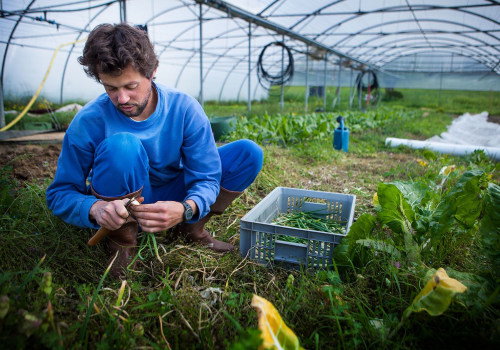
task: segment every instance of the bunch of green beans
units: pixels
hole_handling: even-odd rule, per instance
[[[296,228],[320,231],[325,232],[341,234],[343,233],[345,227],[345,223],[340,222],[323,218],[319,216],[313,212],[293,212],[295,213],[282,214],[277,217],[273,223],[278,225]]]

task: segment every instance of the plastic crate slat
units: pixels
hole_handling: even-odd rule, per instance
[[[336,193],[277,187],[241,219],[240,226],[240,252],[244,257],[250,251],[250,258],[264,264],[270,264],[274,262],[281,262],[291,266],[304,265],[311,267],[329,268],[332,262],[333,250],[348,232],[353,221],[356,196]],[[279,215],[293,213],[297,211],[313,211],[322,217],[345,223],[344,233],[340,234],[294,228],[274,224],[273,222]],[[297,239],[297,243],[287,241]]]

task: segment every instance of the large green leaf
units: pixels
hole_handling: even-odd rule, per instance
[[[430,226],[431,232],[433,238],[439,238],[448,230],[455,220],[467,227],[472,227],[480,214],[482,209],[480,196],[481,192],[479,184],[481,176],[483,176],[483,170],[472,170],[464,173],[446,196],[444,196],[433,213]]]
[[[377,191],[379,203],[382,209],[377,216],[380,221],[390,227],[394,232],[402,234],[406,232],[411,232],[411,225],[415,218],[414,212],[410,204],[407,202],[402,193],[396,185],[380,183]]]
[[[348,250],[350,255],[357,240],[366,238],[371,237],[373,229],[375,228],[376,222],[376,218],[369,213],[365,213],[358,217],[358,218],[351,226],[349,232],[345,238],[349,246]]]
[[[383,241],[379,240],[367,239],[361,239],[356,241],[356,243],[361,245],[375,250],[381,252],[387,253],[398,260],[401,256],[401,254],[398,249],[397,249],[392,245]]]
[[[398,181],[396,182],[392,182],[400,191],[406,200],[411,206],[414,212],[421,206],[422,202],[427,195],[430,190],[429,186],[423,183],[419,182],[402,182]]]
[[[408,260],[411,263],[420,263],[420,255],[417,242],[414,240],[412,230],[412,225],[415,219],[415,214],[411,206],[406,200],[401,192],[396,185],[380,183],[377,192],[379,201],[381,208],[377,215],[378,219],[384,224],[385,224],[395,232],[402,235]]]
[[[500,186],[492,183],[489,183],[485,200],[485,212],[480,224],[480,231],[483,243],[485,253],[489,257],[493,266],[492,270],[498,279],[500,276]]]

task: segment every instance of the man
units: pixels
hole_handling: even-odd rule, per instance
[[[115,276],[121,276],[136,252],[138,227],[146,232],[159,232],[175,226],[175,231],[218,252],[225,252],[235,249],[231,244],[217,240],[203,228],[213,214],[219,214],[253,182],[262,168],[263,154],[259,146],[248,140],[240,140],[217,148],[207,116],[196,100],[185,94],[153,82],[159,63],[152,44],[144,31],[126,24],[101,24],[90,33],[79,61],[88,75],[103,85],[105,93],[90,102],[77,114],[66,132],[54,180],[47,190],[47,201],[49,208],[66,222],[83,227],[108,229],[108,249],[111,255],[119,254],[110,272]],[[143,204],[124,207],[130,198],[138,198]]]

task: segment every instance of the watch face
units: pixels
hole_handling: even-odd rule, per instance
[[[191,206],[187,203],[186,202],[182,202],[185,208],[184,215],[184,221],[188,221],[192,219],[193,213]]]

